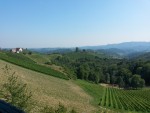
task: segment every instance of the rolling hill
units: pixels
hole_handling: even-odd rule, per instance
[[[65,79],[69,79],[68,76],[63,73],[59,71],[57,71],[51,68],[44,65],[42,65],[22,54],[15,54],[8,52],[0,52],[0,59],[4,60],[13,64],[18,65],[25,68],[33,70],[39,72],[53,76]],[[42,59],[41,56],[40,58]]]
[[[91,113],[95,111],[96,109],[93,105],[89,104],[92,99],[93,98],[86,93],[77,85],[73,82],[71,81],[65,80],[50,76],[30,70],[14,65],[1,60],[0,61],[0,74],[1,76],[0,83],[1,85],[4,81],[5,83],[5,78],[3,75],[3,71],[2,69],[6,64],[10,66],[12,70],[12,72],[16,72],[16,75],[25,83],[26,83],[30,91],[32,91],[33,95],[33,99],[36,101],[36,105],[34,109],[33,110],[34,113],[40,113],[39,109],[40,110],[44,105],[49,105],[53,107],[57,107],[59,103],[59,102],[70,108],[72,108],[76,109],[79,113],[82,112]]]

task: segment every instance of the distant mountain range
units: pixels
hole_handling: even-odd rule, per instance
[[[123,42],[125,43],[113,44],[104,45],[96,46],[89,46],[79,47],[79,49],[92,50],[98,52],[107,54],[111,56],[115,56],[119,57],[117,56],[124,57],[130,57],[143,54],[144,53],[150,52],[150,42]],[[40,48],[36,49],[30,49],[30,50],[43,53],[63,53],[70,52],[75,50],[75,48]]]
[[[122,42],[124,43],[114,44],[103,45],[97,46],[86,46],[81,48],[88,49],[96,50],[101,49],[108,49],[113,48],[123,50],[127,50],[142,51],[149,51],[150,49],[150,42]]]
[[[126,56],[130,56],[130,57],[135,54],[138,55],[138,54],[142,54],[148,52],[150,52],[150,42],[125,42],[123,43],[116,44],[112,44],[97,46],[90,46],[82,47],[82,49],[89,49],[94,50],[99,52],[103,52],[107,54],[113,55]]]

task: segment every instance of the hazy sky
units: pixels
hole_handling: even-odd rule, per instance
[[[100,45],[114,43],[133,41],[150,41],[150,0],[0,0],[0,47],[35,47],[71,47],[91,45]]]

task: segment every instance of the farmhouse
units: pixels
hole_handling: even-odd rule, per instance
[[[10,50],[12,51],[10,52],[14,53],[18,53],[23,52],[23,48],[14,48]]]

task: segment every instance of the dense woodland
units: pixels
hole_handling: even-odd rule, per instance
[[[128,88],[133,88],[135,89],[144,87],[146,85],[150,85],[150,61],[146,59],[138,59],[137,61],[137,58],[131,60],[131,59],[104,58],[97,55],[97,53],[92,53],[84,50],[82,51],[76,50],[75,52],[71,52],[69,53],[63,54],[60,56],[58,56],[51,61],[56,64],[64,67],[70,75],[74,75],[73,77],[75,78],[82,79],[93,82],[98,83],[106,83],[115,85],[116,84],[120,87],[130,89]]]

